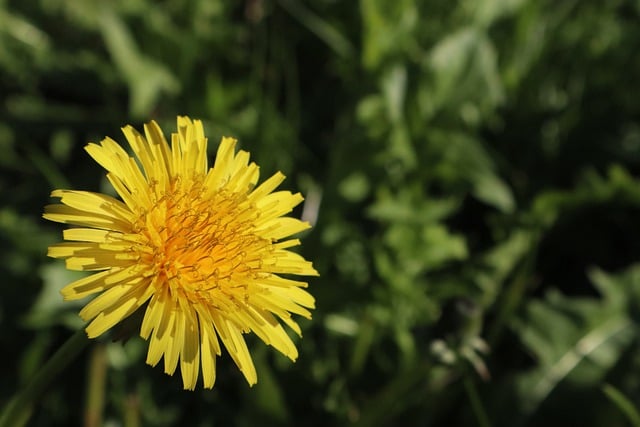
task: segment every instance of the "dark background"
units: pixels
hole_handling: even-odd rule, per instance
[[[192,1],[0,0],[0,338],[0,404],[4,404],[82,323],[76,315],[81,303],[65,303],[57,291],[77,276],[46,256],[46,246],[61,239],[61,226],[40,219],[50,191],[58,187],[110,192],[102,171],[81,148],[108,135],[124,143],[119,127],[155,119],[170,134],[179,113],[204,120],[212,157],[221,135],[236,136],[260,166],[263,178],[281,169],[288,177],[283,188],[300,190],[307,197],[305,214],[316,224],[303,238],[302,252],[322,274],[309,282],[317,302],[312,321],[301,320],[300,360],[293,364],[252,336],[247,337],[258,371],[259,383],[250,389],[226,353],[218,362],[218,379],[214,390],[183,391],[178,373],[172,378],[145,364],[146,343],[135,336],[123,346],[106,335],[95,341],[52,385],[35,409],[30,426],[170,426],[343,425],[366,426],[640,426],[636,405],[640,400],[640,220],[640,5],[637,1],[519,0],[300,0]]]

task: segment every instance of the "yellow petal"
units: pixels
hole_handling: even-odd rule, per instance
[[[202,365],[203,383],[205,388],[211,388],[214,386],[216,378],[216,358],[220,353],[219,345],[215,331],[213,330],[212,323],[200,317],[201,349],[201,359]]]
[[[112,268],[108,270],[97,273],[75,281],[67,285],[60,291],[65,300],[77,300],[98,292],[103,291],[123,282],[126,282],[138,277],[137,266],[132,266],[122,269]]]
[[[152,293],[146,286],[136,286],[124,295],[120,296],[121,300],[116,303],[112,303],[101,311],[86,328],[86,332],[90,338],[94,338],[100,335],[130,315],[149,299]],[[85,313],[87,319],[93,317],[87,314],[90,313],[97,307],[93,307]],[[104,305],[111,301],[114,296],[109,296],[109,298],[105,298]],[[108,290],[100,296],[102,296],[108,293]],[[98,299],[99,297],[92,301],[92,303]],[[90,306],[88,304],[85,309]]]
[[[131,225],[128,221],[115,217],[92,212],[85,212],[72,207],[60,204],[45,206],[44,218],[52,221],[88,227],[124,232],[125,233],[130,231]]]
[[[181,350],[180,361],[182,379],[184,388],[190,390],[194,390],[196,385],[199,371],[200,357],[200,348],[199,337],[200,333],[197,320],[193,315],[190,308],[183,306],[182,310],[190,310],[185,314],[184,337],[183,346]]]

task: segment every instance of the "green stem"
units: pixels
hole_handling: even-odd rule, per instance
[[[34,403],[38,400],[47,387],[60,372],[85,348],[89,341],[83,328],[70,337],[42,367],[28,385],[16,396],[9,402],[0,419],[0,427],[16,427],[25,425],[31,415]]]
[[[467,374],[464,379],[464,386],[468,396],[474,413],[477,419],[479,427],[490,427],[491,425],[485,410],[482,404],[473,380]]]
[[[348,39],[344,36],[333,26],[305,6],[300,2],[296,0],[278,0],[279,5],[284,8],[287,12],[295,18],[310,31],[323,41],[338,54],[343,58],[347,58],[353,54],[354,49]]]
[[[140,427],[140,417],[139,400],[137,394],[131,394],[126,397],[124,404],[124,423],[123,423],[125,427]]]
[[[640,427],[640,413],[631,400],[620,391],[611,385],[606,383],[602,388],[602,390],[606,395],[618,408],[627,418],[630,424],[634,427]]]
[[[84,427],[98,427],[103,425],[102,417],[105,400],[105,391],[107,372],[107,364],[106,347],[103,343],[98,343],[92,347],[90,359],[89,370],[87,381],[87,399],[85,411]]]

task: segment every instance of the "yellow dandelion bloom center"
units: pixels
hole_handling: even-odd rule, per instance
[[[257,382],[255,369],[242,334],[250,332],[294,361],[298,351],[280,323],[285,324],[300,336],[301,330],[290,314],[310,318],[315,299],[304,290],[308,283],[281,277],[280,275],[318,275],[311,263],[288,249],[301,243],[288,237],[310,227],[308,223],[286,216],[302,200],[301,194],[275,190],[285,177],[277,172],[258,186],[259,171],[247,152],[234,150],[236,141],[230,138],[222,138],[213,168],[207,166],[207,143],[201,122],[178,116],[178,132],[173,134],[169,145],[155,121],[145,125],[144,137],[128,125],[123,131],[136,157],[131,157],[116,141],[106,138],[99,144],[89,143],[86,151],[108,171],[107,177],[122,200],[102,194],[70,190],[54,190],[51,195],[60,199],[60,204],[48,205],[43,216],[50,220],[77,226],[64,231],[65,242],[50,246],[48,256],[66,259],[67,268],[97,272],[65,286],[61,291],[65,299],[74,300],[96,295],[78,314],[89,323],[86,330],[90,338],[99,336],[140,308],[145,310],[139,334],[150,343],[146,362],[154,366],[164,357],[164,371],[172,375],[179,364],[185,389],[194,389],[201,369],[205,388],[214,386],[216,359],[223,345],[250,384]]]
[[[138,216],[133,227],[134,233],[144,236],[149,250],[140,254],[141,263],[150,267],[149,273],[156,278],[156,286],[167,286],[170,294],[178,298],[185,298],[192,304],[205,304],[217,307],[226,302],[248,303],[247,282],[260,278],[261,259],[271,246],[271,242],[253,233],[253,225],[260,213],[246,201],[246,195],[220,190],[211,197],[205,197],[201,178],[185,185],[179,179],[171,183],[171,189],[154,202],[151,210]]]

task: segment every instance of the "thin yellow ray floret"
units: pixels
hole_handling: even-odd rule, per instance
[[[311,227],[309,223],[294,218],[286,217],[281,217],[275,218],[262,222],[260,221],[256,221],[257,226],[256,233],[260,234],[264,238],[276,240],[293,235],[310,228]]]
[[[174,310],[174,303],[171,301],[162,301],[165,303],[161,305],[163,312],[159,323],[154,329],[150,339],[149,350],[147,356],[147,363],[154,366],[159,362],[164,354],[166,363],[167,358],[166,354],[171,352],[171,346],[173,342],[172,335],[174,332],[174,326],[176,314],[176,310]]]
[[[109,236],[115,236],[116,233],[108,230],[104,230],[88,228],[71,228],[63,231],[63,238],[69,241],[88,242],[92,242],[96,243],[105,242],[110,240]],[[118,232],[117,235],[121,236],[123,234]]]
[[[73,256],[82,252],[83,251],[97,250],[98,246],[96,243],[88,242],[67,242],[51,245],[48,249],[47,256],[55,258],[64,258]]]
[[[144,174],[148,181],[159,179],[159,175],[157,172],[157,167],[158,163],[162,162],[163,158],[157,159],[154,154],[152,142],[147,143],[143,136],[131,126],[129,125],[122,128],[122,131],[137,158],[142,166]]]
[[[257,382],[257,374],[251,357],[245,342],[240,331],[235,324],[228,320],[223,318],[215,312],[213,318],[216,330],[220,336],[222,341],[230,355],[242,373],[249,384],[252,385]]]
[[[199,337],[200,333],[198,326],[198,321],[193,309],[183,300],[179,300],[184,322],[178,333],[183,332],[184,336],[182,340],[182,347],[180,350],[180,365],[184,388],[192,390],[195,388],[199,371],[200,361]]]
[[[146,363],[155,366],[160,360],[165,350],[162,338],[170,336],[167,332],[170,325],[172,308],[169,301],[165,298],[157,294],[152,297],[146,312],[141,329],[141,336],[150,341],[149,350],[148,350]]]
[[[251,303],[255,305],[269,310],[273,312],[277,312],[276,308],[291,313],[297,314],[309,319],[311,318],[311,313],[306,309],[295,302],[287,295],[283,295],[276,293],[275,288],[268,295],[256,294],[251,297]],[[313,308],[313,303],[312,305],[308,308]]]
[[[301,203],[303,200],[302,194],[298,193],[293,194],[288,191],[277,191],[279,192],[272,193],[256,201],[256,207],[261,213],[261,218],[266,219],[270,219],[280,217],[292,211],[294,207]]]
[[[295,361],[298,355],[297,349],[292,341],[280,324],[271,314],[255,306],[249,306],[246,310],[238,311],[238,315],[241,319],[253,332],[257,334],[262,341],[269,345],[271,345],[286,356]]]
[[[101,294],[84,307],[79,314],[86,321],[93,319],[86,329],[89,338],[94,338],[102,334],[130,315],[144,304],[152,294],[152,290],[139,282],[128,285],[117,285]]]
[[[214,166],[208,172],[205,180],[204,185],[211,194],[223,187],[228,182],[228,178],[230,174],[230,166],[232,163],[234,154],[234,150],[237,140],[231,138],[223,137],[218,149]]]
[[[109,138],[105,138],[99,145],[92,143],[88,144],[85,149],[91,156],[109,172],[107,176],[120,196],[122,197],[128,207],[142,206],[149,207],[151,203],[151,199],[148,189],[148,183],[135,160],[126,153],[119,145]],[[128,193],[136,195],[135,203],[127,199]]]
[[[99,249],[87,248],[74,252],[73,256],[66,259],[66,265],[68,269],[82,271],[87,271],[107,269],[118,267],[126,267],[135,263],[139,260],[139,256],[136,252],[110,251]]]
[[[178,172],[186,176],[190,176],[196,173],[205,173],[207,165],[206,160],[206,150],[207,140],[204,135],[203,125],[201,121],[197,120],[192,121],[186,117],[178,117],[178,147],[181,154],[180,164],[181,168]]]
[[[264,197],[270,193],[282,183],[285,179],[285,175],[280,172],[277,172],[253,190],[247,198],[251,201],[255,201],[260,199]]]
[[[296,253],[285,250],[273,250],[270,254],[262,259],[265,271],[268,271],[272,273],[280,273],[300,275],[317,276],[318,272],[313,268],[312,263],[306,261],[303,257]]]
[[[89,295],[103,291],[123,282],[128,282],[135,278],[139,277],[139,268],[136,264],[125,268],[112,268],[108,270],[99,272],[75,281],[67,285],[60,291],[65,300],[75,300],[83,298]]]
[[[129,156],[123,148],[109,137],[108,137],[99,143],[101,144],[90,143],[85,146],[85,151],[99,164],[106,170],[112,173],[121,179],[124,179],[128,168],[127,163]]]
[[[307,282],[283,278],[274,274],[269,274],[265,276],[260,278],[259,278],[258,282],[265,285],[285,288],[296,287],[306,288],[308,286]]]
[[[164,358],[164,369],[165,373],[172,375],[175,371],[177,367],[181,350],[182,350],[185,336],[186,322],[186,314],[180,309],[177,306],[173,314],[173,323],[171,327],[169,336],[170,340],[166,348],[169,351],[165,351]]]
[[[211,388],[214,386],[216,378],[216,356],[221,355],[220,346],[217,339],[217,335],[213,328],[213,321],[203,317],[199,314],[200,329],[201,337],[201,365],[203,377],[203,383],[205,388]]]
[[[162,188],[166,188],[168,183],[175,175],[175,171],[172,167],[170,160],[171,156],[169,146],[159,126],[154,120],[144,126],[145,135],[155,160],[154,165],[154,169],[158,175],[154,177],[159,181]]]
[[[55,190],[51,193],[51,197],[60,198],[60,202],[66,205],[81,211],[95,213],[127,222],[131,222],[134,218],[133,214],[124,203],[112,197],[102,194],[84,191],[68,190]]]
[[[124,232],[129,232],[131,228],[131,224],[125,220],[109,215],[92,212],[83,211],[66,205],[57,204],[55,205],[49,205],[45,206],[45,212],[43,218],[56,222],[82,226]]]

